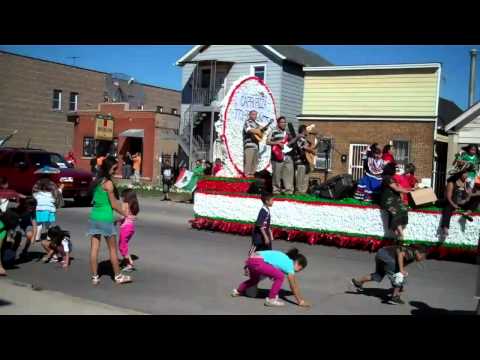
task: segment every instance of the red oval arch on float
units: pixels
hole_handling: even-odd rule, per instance
[[[241,81],[239,84],[237,84],[231,93],[228,100],[224,111],[223,122],[223,132],[221,136],[225,143],[225,146],[229,160],[233,165],[238,174],[245,178],[245,173],[240,169],[234,161],[228,144],[228,138],[226,135],[226,131],[228,120],[228,111],[231,105],[232,101],[238,90],[245,82],[253,80],[257,81],[261,85],[266,89],[269,96],[271,97],[273,105],[274,116],[276,119],[276,107],[275,100],[270,89],[266,83],[261,79],[257,77],[253,76],[249,76]],[[266,170],[271,164],[270,161],[262,171]]]

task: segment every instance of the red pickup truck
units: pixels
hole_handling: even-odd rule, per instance
[[[50,178],[58,185],[63,184],[63,194],[64,198],[73,198],[76,202],[87,203],[90,201],[88,192],[90,184],[92,180],[92,174],[83,170],[72,168],[60,154],[37,149],[0,147],[0,176],[5,176],[8,180],[10,187],[20,193],[27,195],[31,194],[33,186],[40,176],[33,173],[44,166],[54,167],[59,169],[60,173],[50,175]]]

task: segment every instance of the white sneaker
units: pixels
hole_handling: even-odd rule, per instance
[[[135,270],[135,267],[133,265],[129,264],[122,268],[122,271],[129,272],[131,272]]]
[[[232,298],[233,297],[238,297],[242,295],[238,292],[238,291],[237,289],[233,289],[231,293]]]
[[[278,297],[271,299],[267,297],[265,300],[265,306],[276,307],[280,307],[285,306],[285,303],[279,300]]]

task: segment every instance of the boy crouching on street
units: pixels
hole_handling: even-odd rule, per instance
[[[351,282],[358,291],[363,291],[363,284],[370,281],[381,282],[386,275],[391,281],[393,292],[391,297],[388,301],[389,304],[404,304],[404,301],[400,297],[400,292],[402,292],[405,283],[405,279],[409,274],[405,271],[406,266],[416,261],[419,262],[425,260],[427,252],[425,246],[413,246],[409,247],[405,246],[387,246],[380,249],[377,253],[375,257],[376,268],[374,273],[362,277],[358,279],[352,279]]]

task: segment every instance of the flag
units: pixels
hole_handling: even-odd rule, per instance
[[[181,191],[192,192],[196,189],[198,178],[199,177],[192,172],[182,168],[175,184],[175,187]]]

